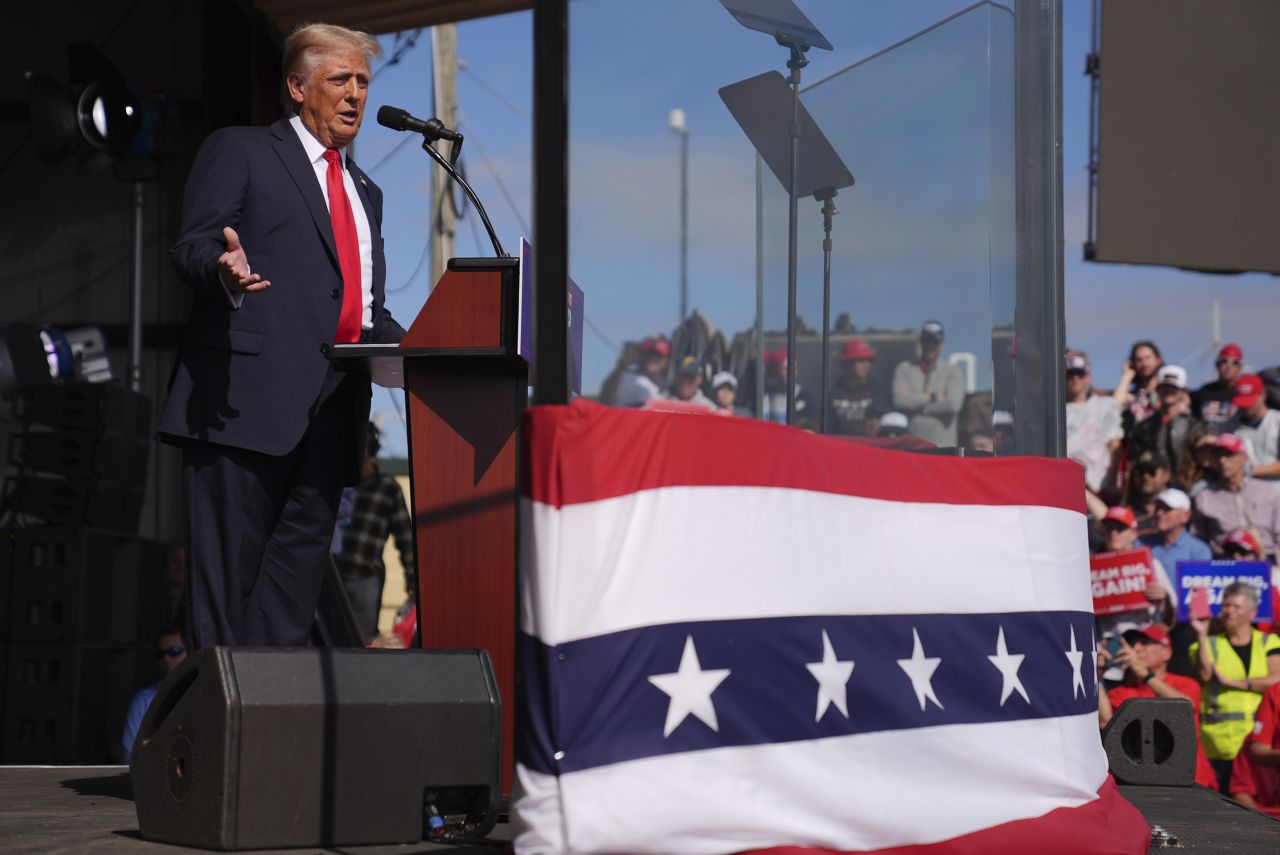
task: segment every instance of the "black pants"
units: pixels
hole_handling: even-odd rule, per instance
[[[1229,785],[1233,764],[1233,760],[1214,760],[1210,759],[1210,764],[1213,769],[1218,781],[1218,791],[1225,795],[1230,795],[1230,789]],[[1242,750],[1247,750],[1247,742]]]
[[[352,394],[354,383],[342,382],[320,407],[299,444],[287,455],[277,456],[207,443],[192,443],[184,449],[183,464],[188,540],[187,618],[190,643],[196,648],[217,645],[256,646],[299,646],[307,643],[326,565],[341,492],[357,442]]]

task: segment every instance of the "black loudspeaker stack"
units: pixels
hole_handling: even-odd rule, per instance
[[[46,526],[5,529],[0,575],[0,659],[0,763],[98,764],[120,761],[120,739],[127,707],[134,693],[159,679],[153,638],[171,620],[167,598],[169,545],[104,531]]]
[[[497,821],[500,794],[501,706],[488,654],[482,651],[295,649],[251,649],[214,647],[190,655],[166,680],[150,707],[134,747],[130,769],[141,835],[146,839],[214,850],[397,843],[484,836]]]
[[[150,402],[144,395],[111,384],[50,384],[22,392],[17,398],[17,414],[21,429],[11,436],[9,462],[18,472],[6,491],[5,502],[16,515],[53,525],[84,526],[127,533],[136,533],[145,489],[150,436]]]
[[[1137,785],[1189,787],[1193,785],[1197,762],[1197,737],[1192,706],[1188,700],[1165,698],[1138,698],[1124,701],[1102,732],[1103,745],[1108,757],[1111,772],[1118,782]]]

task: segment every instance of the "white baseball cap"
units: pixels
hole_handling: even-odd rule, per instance
[[[1160,368],[1157,373],[1157,385],[1170,385],[1180,389],[1187,389],[1187,373],[1185,369],[1176,365],[1165,365]]]
[[[711,383],[712,389],[716,389],[724,385],[729,385],[736,391],[738,387],[738,381],[734,374],[726,370],[715,373]]]
[[[1190,510],[1191,506],[1191,502],[1186,493],[1181,490],[1173,488],[1170,488],[1163,491],[1155,497],[1155,502],[1164,505],[1168,508],[1174,510]]]
[[[881,418],[879,425],[882,428],[898,428],[903,430],[907,430],[909,424],[907,416],[900,412],[895,411],[884,414]]]

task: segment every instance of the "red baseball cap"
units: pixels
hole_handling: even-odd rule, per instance
[[[780,348],[773,350],[764,350],[764,361],[766,365],[780,365],[785,364],[787,360],[785,348]]]
[[[1109,508],[1103,519],[1119,522],[1130,528],[1137,528],[1137,522],[1133,512],[1128,506],[1114,506]]]
[[[1129,644],[1152,643],[1158,644],[1166,648],[1171,648],[1171,640],[1165,628],[1157,624],[1153,624],[1144,628],[1136,628],[1125,631],[1122,636]]]
[[[1252,533],[1245,529],[1235,529],[1228,533],[1224,538],[1222,542],[1224,548],[1228,545],[1232,545],[1242,549],[1246,549],[1253,554],[1258,555],[1262,553],[1261,547],[1257,540]]]
[[[1233,384],[1233,397],[1231,402],[1236,408],[1246,409],[1252,406],[1265,391],[1262,380],[1257,374],[1245,374],[1236,378]]]
[[[1233,343],[1229,343],[1222,348],[1219,353],[1217,358],[1222,359],[1226,358],[1233,359],[1238,361],[1243,359],[1243,355],[1241,347],[1237,344]]]
[[[876,353],[875,349],[859,339],[854,338],[845,343],[840,357],[841,361],[858,360],[872,360],[876,358]]]
[[[1215,449],[1220,449],[1232,454],[1240,454],[1245,453],[1245,443],[1241,438],[1231,433],[1225,433],[1218,436],[1214,442],[1212,447]]]
[[[651,336],[644,339],[641,344],[641,351],[662,356],[668,356],[670,352],[670,343],[664,338],[655,336]]]

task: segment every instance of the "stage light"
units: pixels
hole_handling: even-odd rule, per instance
[[[46,164],[58,163],[87,146],[91,150],[104,151],[117,158],[148,156],[152,148],[152,134],[159,112],[158,104],[140,97],[127,86],[120,71],[94,47],[85,43],[68,46],[72,85],[66,85],[43,73],[28,72],[30,112],[37,159]]]
[[[89,383],[102,383],[111,381],[114,377],[107,353],[105,334],[97,327],[82,327],[66,330],[48,327],[40,333],[47,357],[51,377],[55,380],[64,380]]]
[[[138,99],[125,87],[114,81],[108,80],[89,84],[80,94],[77,107],[77,115],[80,133],[87,143],[95,149],[107,151],[114,156],[121,157],[128,153],[141,128],[142,111]]]
[[[63,331],[53,326],[39,329],[29,325],[16,323],[0,326],[0,399],[9,400],[14,392],[56,382],[105,383],[115,378],[109,361],[105,334],[98,327],[81,327]]]

